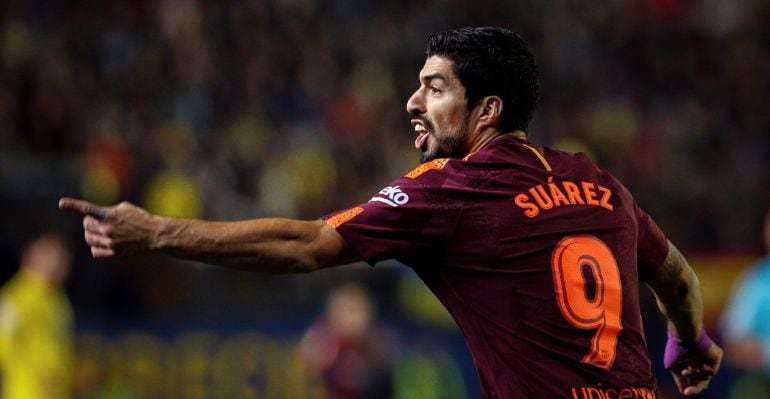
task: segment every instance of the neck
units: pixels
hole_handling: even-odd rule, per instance
[[[518,130],[507,132],[503,132],[496,129],[486,129],[475,136],[471,143],[470,149],[467,153],[472,153],[480,150],[498,137],[509,135],[521,140],[527,141],[527,135],[524,131]]]

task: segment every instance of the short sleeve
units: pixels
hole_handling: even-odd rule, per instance
[[[652,218],[639,207],[634,200],[634,210],[637,223],[637,252],[639,276],[640,280],[645,281],[655,276],[664,262],[668,254],[668,241],[665,235]]]
[[[348,245],[361,255],[364,260],[372,265],[382,260],[393,259],[397,260],[429,257],[446,245],[453,235],[453,215],[457,205],[449,202],[439,184],[432,184],[433,179],[411,178],[407,176],[392,182],[377,193],[366,203],[349,209],[327,215],[323,219],[343,237]]]

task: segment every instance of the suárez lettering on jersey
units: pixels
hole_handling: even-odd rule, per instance
[[[524,214],[529,218],[533,218],[539,215],[542,210],[548,210],[555,207],[579,205],[599,206],[612,211],[614,208],[610,201],[612,194],[611,190],[600,185],[585,181],[577,182],[567,181],[553,182],[550,178],[548,184],[541,184],[531,187],[524,193],[520,193],[514,197],[515,204],[524,210]]]
[[[382,189],[379,193],[382,196],[375,196],[371,198],[369,202],[381,202],[386,204],[392,207],[397,207],[406,204],[409,200],[409,195],[405,193],[401,190],[399,186],[389,186]]]

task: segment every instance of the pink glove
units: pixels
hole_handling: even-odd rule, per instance
[[[664,358],[664,367],[669,370],[678,363],[689,359],[706,352],[711,347],[712,341],[703,328],[693,344],[689,345],[684,345],[680,339],[676,337],[669,331],[668,334],[668,339],[665,347]]]

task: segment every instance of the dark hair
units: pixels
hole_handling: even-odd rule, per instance
[[[483,97],[492,95],[499,96],[503,102],[503,110],[501,116],[501,129],[505,131],[526,130],[535,109],[538,97],[538,82],[536,76],[536,65],[533,56],[524,40],[518,35],[506,29],[495,27],[467,27],[430,35],[428,42],[426,56],[445,56],[454,62],[454,71],[465,88],[469,109],[473,107],[477,101]]]

